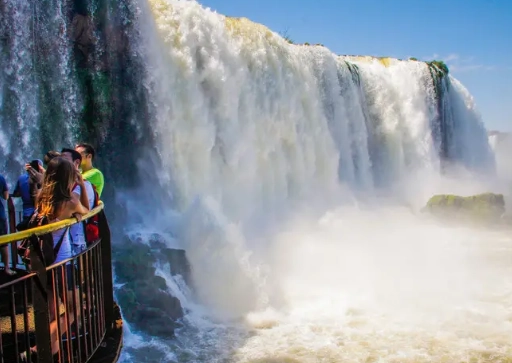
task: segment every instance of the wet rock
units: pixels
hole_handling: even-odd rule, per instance
[[[163,255],[170,265],[170,271],[172,276],[181,275],[186,283],[190,286],[192,285],[191,276],[191,272],[190,265],[186,256],[185,250],[179,249],[168,249],[161,250]]]
[[[186,251],[182,249],[175,249],[166,247],[166,244],[162,241],[160,236],[154,235],[149,242],[152,250],[157,252],[159,261],[163,263],[169,263],[170,267],[170,272],[171,276],[181,275],[182,277],[189,287],[192,287],[191,268],[188,260],[186,255]]]
[[[94,50],[95,41],[94,32],[94,25],[90,16],[78,13],[75,13],[73,17],[71,25],[68,29],[68,35],[74,46],[74,53],[77,63],[81,68],[85,67],[90,61],[90,57]]]
[[[139,239],[135,241],[125,238],[123,242],[116,246],[114,254],[115,260],[114,264],[117,282],[123,284],[115,293],[122,310],[124,318],[137,329],[152,335],[166,338],[172,337],[178,320],[183,317],[183,309],[179,300],[168,292],[165,279],[155,275],[156,270],[154,266],[156,262],[169,262],[175,274],[190,274],[190,269],[184,251],[166,248],[164,243],[156,238],[152,238],[148,246]]]
[[[138,326],[147,333],[152,336],[156,336],[164,338],[170,338],[174,337],[174,329],[179,326],[173,319],[160,309],[150,307],[147,307],[136,310],[135,314],[135,318],[138,322]]]
[[[505,202],[503,194],[485,193],[466,197],[454,195],[435,195],[428,201],[422,212],[427,213],[433,216],[450,222],[454,221],[459,222],[470,222],[480,224],[498,224],[503,223],[505,211]]]

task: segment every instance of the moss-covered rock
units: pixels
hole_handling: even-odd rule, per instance
[[[428,66],[433,77],[435,76],[439,78],[443,78],[449,74],[449,70],[448,66],[442,61],[435,60],[426,62]]]
[[[502,194],[485,193],[466,197],[455,195],[442,194],[433,196],[427,203],[422,211],[430,214],[436,217],[442,218],[448,221],[469,221],[481,224],[495,224],[502,223],[502,218],[505,212],[505,200]]]
[[[190,282],[190,267],[183,250],[168,248],[159,235],[153,235],[147,242],[138,237],[132,241],[126,236],[122,244],[116,246],[114,254],[114,263],[117,283],[123,284],[116,292],[117,299],[122,309],[124,318],[137,329],[141,330],[151,335],[167,338],[173,336],[175,327],[179,325],[178,321],[184,314],[180,301],[169,293],[165,279],[155,275],[156,270],[155,263],[168,263],[170,267],[169,274],[174,275],[181,275],[186,282]]]

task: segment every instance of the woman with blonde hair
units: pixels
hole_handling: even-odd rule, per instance
[[[55,157],[49,162],[44,176],[41,190],[37,198],[35,216],[39,220],[46,217],[48,224],[74,217],[81,221],[81,216],[89,211],[87,194],[81,174],[71,161],[61,157]],[[73,270],[74,266],[72,262],[68,262],[63,267],[57,267],[57,273],[52,275],[57,277],[57,281],[53,281],[53,288],[58,284],[61,299],[67,301],[66,312],[70,324],[74,321],[73,306],[73,293],[78,291],[73,291]],[[69,235],[69,227],[52,232],[54,248],[59,247],[53,263],[57,264],[72,257],[72,250]],[[50,319],[50,328],[52,343],[52,353],[56,354],[59,350],[59,342],[56,316],[60,315],[55,311],[58,304],[53,304],[53,291],[49,295]],[[76,193],[72,193],[75,183],[81,187],[82,192],[79,199]],[[66,331],[65,317],[61,317],[61,332],[63,335]],[[30,361],[24,352],[21,356],[22,362]],[[30,350],[31,355],[37,354],[37,348],[33,346]],[[67,287],[63,283],[63,270],[66,274]]]

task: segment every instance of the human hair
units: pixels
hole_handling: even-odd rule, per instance
[[[91,145],[87,143],[80,143],[75,146],[75,149],[79,147],[82,147],[84,150],[86,154],[90,154],[92,158],[92,160],[94,160],[95,154],[95,150],[92,145]]]
[[[50,150],[45,155],[43,159],[44,163],[44,165],[48,165],[48,164],[53,158],[61,156],[60,155],[60,153],[56,151]]]
[[[70,153],[72,157],[73,162],[77,160],[82,160],[82,158],[81,154],[77,151],[73,149],[67,148],[63,148],[60,153],[61,155],[65,153]]]
[[[39,215],[48,217],[49,220],[54,220],[57,212],[65,202],[71,200],[71,195],[70,186],[74,183],[76,175],[76,167],[68,160],[61,157],[55,157],[49,162],[43,179],[42,188],[36,202],[36,208]]]

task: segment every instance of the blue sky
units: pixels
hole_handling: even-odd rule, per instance
[[[453,75],[465,85],[474,97],[487,128],[512,132],[512,0],[327,0],[198,0],[206,7],[229,16],[243,16],[267,26],[277,32],[286,32],[294,42],[322,43],[337,54],[388,56],[402,58],[413,56],[422,60],[442,59],[448,64]]]

